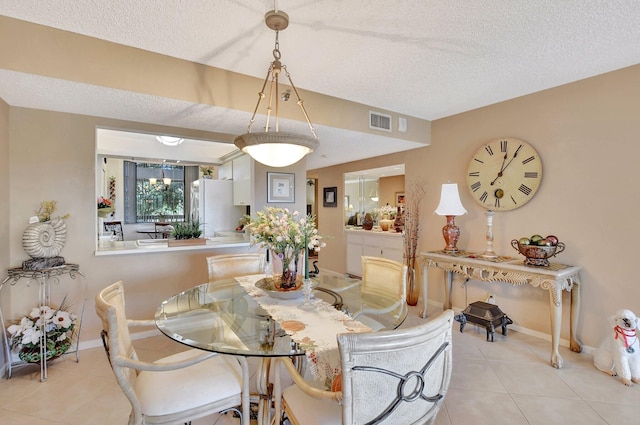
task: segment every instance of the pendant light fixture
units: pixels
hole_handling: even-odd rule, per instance
[[[370,199],[374,202],[378,202],[379,198],[377,188],[373,189],[371,189],[369,196]]]
[[[169,146],[178,146],[185,140],[182,138],[167,136],[156,136],[156,140],[164,145]]]
[[[252,116],[246,133],[235,138],[234,143],[237,147],[257,161],[271,167],[284,167],[295,163],[314,150],[318,145],[318,138],[298,92],[285,65],[280,62],[281,54],[279,48],[279,32],[287,28],[289,23],[288,14],[277,9],[277,3],[274,3],[275,8],[265,14],[265,22],[267,27],[275,31],[275,46],[273,52],[274,60],[271,62],[261,90],[258,94],[258,100]],[[303,135],[279,131],[279,101],[281,97],[279,93],[279,78],[281,71],[285,74],[310,130],[312,137]],[[269,98],[266,113],[266,119],[265,132],[251,132],[261,101],[266,97],[265,90],[269,82]],[[271,115],[275,107],[274,126],[270,125]],[[290,91],[286,91],[287,95],[282,96],[282,101],[288,101]]]

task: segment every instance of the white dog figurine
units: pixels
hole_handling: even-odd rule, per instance
[[[636,332],[638,325],[638,319],[634,313],[629,310],[624,309],[618,311],[615,316],[610,318],[613,329],[610,335],[606,337],[594,354],[594,364],[596,368],[612,376],[620,376],[623,383],[628,386],[632,386],[632,382],[640,383],[640,345]]]

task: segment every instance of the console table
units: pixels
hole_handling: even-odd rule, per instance
[[[443,250],[420,253],[419,261],[423,269],[423,278],[424,316],[427,309],[426,303],[428,284],[428,267],[443,269],[445,276],[444,284],[445,294],[444,310],[452,307],[451,296],[453,273],[456,273],[468,279],[473,279],[488,282],[505,282],[516,286],[526,284],[549,291],[552,347],[550,363],[554,368],[562,368],[563,360],[558,350],[562,317],[562,291],[565,290],[571,293],[570,320],[570,349],[575,352],[582,352],[582,344],[576,337],[578,317],[580,306],[580,283],[579,276],[580,266],[575,266],[553,263],[546,267],[524,265],[523,259],[515,259],[511,257],[483,258],[481,254],[463,251],[449,252]]]

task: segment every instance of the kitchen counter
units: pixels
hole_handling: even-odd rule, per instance
[[[218,236],[206,238],[206,244],[200,245],[173,247],[168,247],[167,239],[143,239],[131,241],[110,241],[100,240],[98,249],[95,251],[95,256],[151,253],[196,250],[204,250],[226,248],[250,247],[250,240],[244,236],[244,232],[236,235],[231,234],[227,236]]]

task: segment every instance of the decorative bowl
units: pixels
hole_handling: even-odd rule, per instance
[[[527,245],[520,243],[515,239],[511,241],[511,245],[521,254],[526,257],[525,264],[535,266],[549,266],[548,258],[551,258],[565,250],[565,244],[559,241],[556,245],[550,246],[544,245],[542,246],[529,244]]]
[[[275,285],[275,281],[271,278],[263,278],[256,282],[255,286],[261,289],[271,297],[279,299],[293,299],[298,298],[304,296],[304,292],[302,286],[302,281],[299,281],[299,285],[294,289],[288,290],[286,291],[278,290]],[[312,279],[312,288],[315,288],[319,283],[316,279]]]

